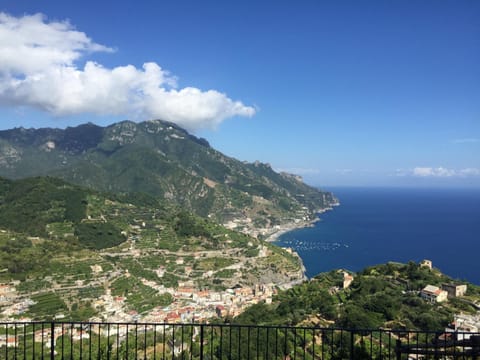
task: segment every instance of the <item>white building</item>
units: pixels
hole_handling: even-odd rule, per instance
[[[344,271],[343,274],[343,289],[347,289],[350,286],[354,279],[352,275]]]
[[[422,298],[428,301],[433,303],[446,301],[448,297],[448,292],[444,290],[442,290],[436,286],[431,285],[427,285],[424,289],[421,290],[420,295]]]
[[[466,333],[478,333],[480,330],[480,315],[456,314],[455,313],[454,318],[453,326],[454,324],[454,329],[448,328],[447,327],[446,332],[450,332],[454,331],[458,333],[457,336],[457,340],[461,340],[470,338],[470,334],[463,334]]]
[[[427,259],[425,259],[421,261],[420,264],[421,267],[425,267],[429,269],[432,269],[433,265],[432,261]]]

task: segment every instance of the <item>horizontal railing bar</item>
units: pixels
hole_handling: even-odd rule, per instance
[[[423,330],[386,329],[372,328],[350,328],[332,327],[302,326],[280,325],[265,325],[226,323],[219,324],[217,323],[179,323],[157,322],[84,322],[80,321],[76,322],[62,321],[30,321],[28,322],[0,322],[0,326],[9,325],[13,326],[17,325],[36,325],[47,324],[49,325],[53,323],[58,326],[65,325],[115,325],[152,326],[187,326],[227,327],[246,328],[278,329],[315,330],[319,331],[323,330],[334,331],[346,331],[350,333],[393,333],[406,335],[410,334],[434,335],[445,334],[445,331]],[[480,335],[480,332],[469,332],[453,331],[448,334],[469,334]]]

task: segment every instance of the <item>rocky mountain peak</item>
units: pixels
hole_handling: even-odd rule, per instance
[[[9,178],[22,178],[41,175],[55,176],[76,184],[91,187],[97,190],[113,192],[140,192],[171,201],[201,216],[208,216],[223,224],[235,220],[235,227],[246,232],[256,230],[265,234],[276,225],[310,217],[314,211],[328,207],[334,200],[333,195],[319,191],[301,182],[296,178],[276,173],[269,164],[258,161],[253,164],[243,163],[212,148],[205,139],[198,138],[175,124],[160,120],[151,120],[138,123],[127,120],[104,127],[89,123],[64,129],[17,129],[0,131],[0,175]]]

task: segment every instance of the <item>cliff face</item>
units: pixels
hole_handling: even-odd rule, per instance
[[[90,187],[98,190],[114,192],[142,192],[168,200],[203,217],[208,217],[238,230],[257,234],[268,233],[276,225],[298,219],[308,219],[317,211],[328,207],[337,200],[332,194],[315,189],[302,182],[301,178],[288,174],[274,172],[269,165],[258,162],[244,163],[227,156],[212,148],[206,140],[195,137],[174,124],[158,120],[139,123],[126,121],[106,127],[97,126],[91,123],[68,129],[14,129],[0,132],[0,176],[15,179],[41,175],[49,175],[62,178],[70,182]]]

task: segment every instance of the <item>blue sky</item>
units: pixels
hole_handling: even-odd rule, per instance
[[[274,169],[301,174],[309,184],[327,187],[337,185],[362,186],[480,186],[480,20],[480,2],[473,0],[437,1],[158,1],[18,1],[0,5],[0,106],[0,130],[15,127],[67,127],[90,121],[103,126],[126,118],[138,121],[155,117],[171,120],[208,139],[215,148],[240,160],[269,162]]]

